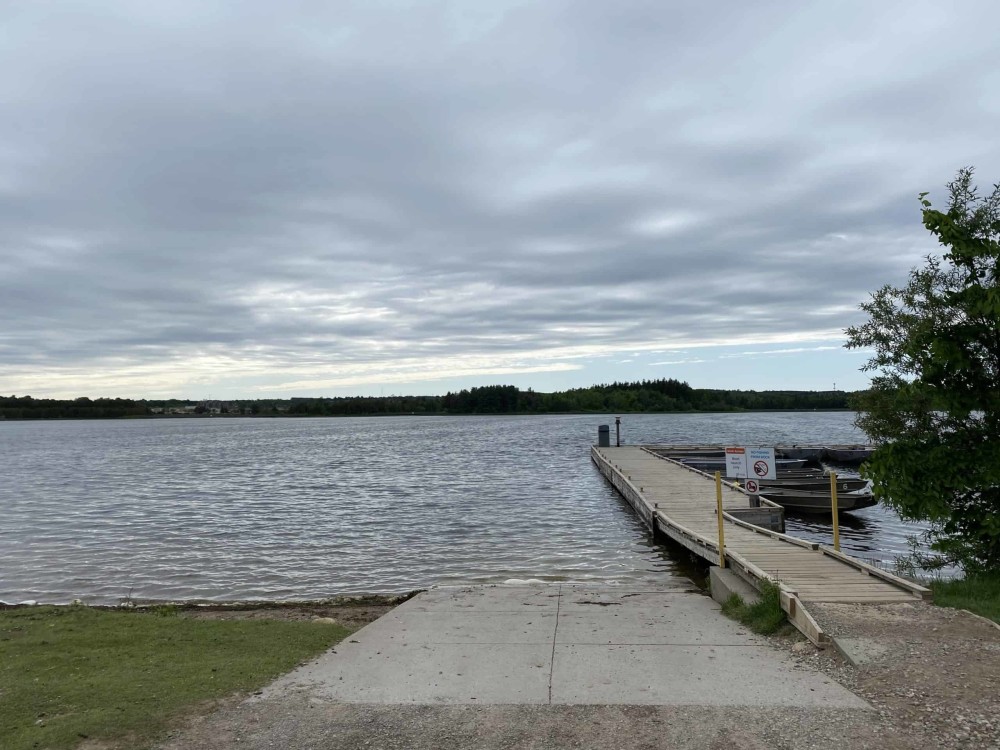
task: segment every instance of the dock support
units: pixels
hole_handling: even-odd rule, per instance
[[[839,519],[837,489],[837,475],[835,471],[831,471],[830,475],[831,495],[832,522],[833,526],[833,546],[836,551],[840,552],[839,533]]]
[[[828,637],[809,613],[806,602],[874,603],[907,602],[932,595],[928,589],[899,578],[828,547],[769,531],[741,520],[738,514],[752,511],[747,507],[723,508],[721,471],[713,476],[659,455],[646,446],[613,449],[592,446],[591,456],[596,466],[654,534],[660,534],[709,562],[718,562],[758,589],[764,580],[779,586],[782,609],[790,615],[790,622],[817,646],[825,646]],[[711,540],[711,514],[706,504],[704,479],[716,479],[717,543]],[[728,521],[730,541],[736,540],[734,548],[726,549],[724,521]],[[727,487],[727,497],[733,507],[738,505],[738,497]]]
[[[724,518],[722,502],[722,494],[721,473],[717,471],[715,475],[717,507],[718,533],[719,560],[718,564],[721,569],[726,567],[724,532]]]

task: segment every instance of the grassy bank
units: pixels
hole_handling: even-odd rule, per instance
[[[931,584],[935,604],[946,607],[965,609],[1000,623],[1000,574],[992,574],[969,577],[961,580],[944,580],[936,581]]]
[[[250,691],[341,640],[351,631],[339,625],[309,621],[190,619],[167,607],[157,612],[99,610],[78,606],[70,607],[37,607],[0,610],[0,736],[5,750],[36,748],[72,748],[84,740],[116,740],[124,747],[143,747],[162,733],[172,720],[196,706],[236,691]]]
[[[780,592],[777,586],[764,581],[761,586],[759,602],[748,604],[737,594],[733,594],[722,604],[722,610],[724,614],[749,628],[755,633],[767,635],[777,632],[788,620],[780,605]]]

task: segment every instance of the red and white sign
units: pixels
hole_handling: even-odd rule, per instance
[[[750,448],[748,451],[748,464],[752,470],[746,475],[759,479],[764,479],[771,480],[776,479],[776,470],[775,453],[773,448]]]
[[[753,494],[757,494],[759,491],[759,485],[757,481],[753,479],[747,479],[745,483],[745,488],[748,493]]]

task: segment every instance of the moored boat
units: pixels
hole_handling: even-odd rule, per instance
[[[725,453],[721,450],[656,450],[655,452],[659,455],[679,460],[686,458],[702,458],[706,459],[725,458]]]
[[[725,472],[728,461],[724,458],[691,457],[676,459],[688,466],[705,471],[720,471]],[[802,459],[776,459],[775,462],[776,469],[779,474],[788,469],[798,469],[802,467],[806,464],[806,460]]]
[[[825,446],[799,446],[793,445],[791,446],[775,446],[775,452],[783,457],[793,459],[804,459],[808,461],[818,462],[825,456]]]
[[[832,495],[828,492],[809,491],[777,488],[762,490],[759,496],[780,505],[788,510],[805,513],[824,513],[828,514],[832,512]],[[838,493],[838,512],[847,512],[874,506],[877,502],[871,493]]]
[[[868,446],[859,445],[855,446],[833,446],[826,448],[826,455],[827,459],[833,462],[843,464],[860,464],[869,458],[874,452],[874,447]]]
[[[804,479],[813,480],[826,479],[828,482],[829,474],[823,470],[815,468],[801,468],[799,469],[787,469],[780,472],[780,479]]]
[[[813,478],[802,478],[788,479],[782,478],[774,480],[760,480],[761,491],[764,492],[768,489],[786,489],[825,492],[830,490],[830,481],[828,476],[820,476]],[[851,478],[837,478],[838,493],[856,492],[864,489],[869,485],[867,480]]]

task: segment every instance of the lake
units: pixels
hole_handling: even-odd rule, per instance
[[[96,421],[0,422],[1,489],[0,601],[117,603],[121,599],[314,599],[341,594],[399,592],[432,585],[530,580],[635,583],[688,574],[686,557],[653,541],[643,526],[590,462],[589,451],[601,423],[613,424],[613,415],[276,419],[209,418]],[[863,443],[849,413],[635,414],[623,416],[623,443]],[[906,538],[922,527],[901,522],[893,512],[877,507],[858,512],[842,526],[842,548],[862,558],[887,561],[907,552]],[[829,543],[829,522],[789,519],[788,532]]]

